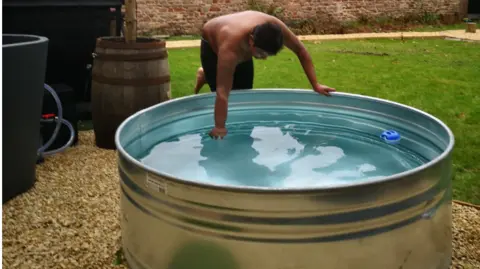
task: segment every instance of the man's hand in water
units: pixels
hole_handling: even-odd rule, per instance
[[[217,138],[223,139],[224,135],[225,137],[227,133],[227,129],[225,128],[221,128],[215,127],[210,131],[209,136],[214,139],[219,139]]]
[[[330,92],[332,92],[336,90],[333,88],[327,87],[329,86],[319,84],[317,83],[314,88],[314,91],[321,94],[328,96],[332,96],[330,94]]]

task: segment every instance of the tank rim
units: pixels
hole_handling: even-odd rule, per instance
[[[29,38],[32,40],[23,40],[19,42],[3,44],[2,45],[3,48],[20,47],[21,47],[38,44],[48,42],[49,40],[47,37],[38,35],[26,34],[17,34],[3,33],[2,36],[5,37],[16,37],[20,38],[24,37],[25,38]]]
[[[155,170],[143,164],[126,152],[120,142],[120,134],[125,125],[134,118],[142,114],[168,104],[181,102],[190,99],[195,99],[215,95],[215,93],[206,93],[175,98],[141,110],[133,114],[123,121],[117,129],[115,136],[115,143],[119,154],[135,165],[147,172],[170,181],[206,189],[213,189],[225,191],[243,192],[247,193],[256,192],[276,194],[285,193],[303,193],[325,191],[332,191],[345,190],[353,188],[367,187],[379,184],[383,184],[409,177],[424,171],[446,159],[452,152],[454,147],[455,141],[454,135],[450,128],[442,121],[436,117],[428,113],[416,108],[396,102],[380,98],[337,91],[332,93],[332,97],[339,96],[364,99],[404,108],[415,112],[433,120],[447,132],[449,139],[446,149],[438,156],[432,160],[418,167],[399,173],[388,176],[378,177],[372,180],[364,181],[356,183],[344,184],[337,186],[309,187],[287,188],[277,188],[246,186],[229,186],[214,184],[210,184],[183,179],[166,173]],[[253,91],[286,92],[284,91],[296,92],[302,94],[318,94],[307,89],[273,88],[260,88]],[[252,90],[237,90],[230,95],[253,92]]]

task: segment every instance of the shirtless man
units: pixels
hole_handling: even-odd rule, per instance
[[[295,35],[281,20],[267,14],[255,11],[246,11],[217,17],[205,23],[202,30],[201,51],[201,60],[202,66],[197,73],[197,84],[194,91],[196,95],[204,84],[208,83],[212,92],[216,92],[216,97],[214,113],[215,126],[209,134],[213,139],[222,138],[227,134],[226,123],[228,107],[228,98],[231,90],[253,88],[254,70],[253,57],[257,59],[265,59],[269,56],[274,56],[281,50],[284,45],[296,54],[314,91],[327,96],[335,89],[318,83],[311,57],[302,43]]]

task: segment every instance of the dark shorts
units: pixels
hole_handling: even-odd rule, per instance
[[[204,72],[206,80],[212,92],[216,92],[217,66],[217,61],[218,59],[216,54],[213,50],[210,45],[206,40],[202,39],[201,42],[201,62]],[[253,60],[251,60],[237,65],[234,75],[232,90],[251,89],[253,88],[254,74],[254,65]]]

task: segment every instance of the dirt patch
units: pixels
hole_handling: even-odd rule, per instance
[[[355,54],[359,55],[374,56],[389,56],[389,54],[387,53],[368,52],[357,51],[343,50],[334,50],[331,52],[346,54]]]

